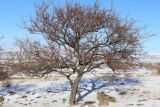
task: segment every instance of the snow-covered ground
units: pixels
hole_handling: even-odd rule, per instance
[[[142,72],[140,73],[144,74],[143,76],[132,75],[134,76],[128,77],[122,76],[114,78],[100,78],[100,75],[96,76],[94,75],[96,74],[89,73],[85,75],[84,76],[80,83],[80,91],[77,97],[79,100],[77,107],[81,107],[84,102],[89,101],[95,102],[89,106],[91,107],[98,107],[99,102],[97,99],[97,93],[100,92],[104,92],[104,93],[113,97],[116,98],[116,102],[109,103],[109,107],[138,107],[136,106],[145,107],[160,107],[160,76],[151,76],[151,75],[147,73],[146,76],[144,72],[149,72],[146,70],[135,70],[139,73]],[[16,79],[12,84],[14,84],[10,87],[0,87],[0,95],[4,97],[3,107],[8,107],[69,107],[68,102],[70,91],[70,86],[68,81],[64,79],[57,79],[57,78],[54,80],[47,79],[45,80],[30,79],[23,81],[17,81],[16,83]],[[121,91],[127,93],[124,95],[120,95]],[[103,68],[104,72],[99,73],[104,75],[105,73],[105,68],[104,70]],[[56,77],[58,76],[56,73]]]
[[[148,53],[140,56],[140,61],[150,63],[156,63],[160,62],[160,53]]]

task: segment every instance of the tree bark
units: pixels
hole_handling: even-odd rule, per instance
[[[71,91],[70,95],[69,104],[71,105],[75,104],[75,100],[78,89],[79,83],[82,77],[82,74],[78,74],[74,82],[73,83],[72,85],[71,83]]]

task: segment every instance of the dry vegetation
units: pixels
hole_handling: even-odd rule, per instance
[[[97,98],[99,102],[99,106],[100,105],[106,106],[109,105],[109,102],[116,102],[116,98],[113,97],[105,94],[106,93],[100,92],[98,93],[97,94]]]
[[[142,62],[141,61],[138,65],[139,68],[144,68],[150,70],[154,70],[156,65],[158,65],[156,63],[152,63],[146,62],[148,63]]]
[[[159,74],[160,76],[160,63],[156,63],[158,64],[155,64],[155,69],[157,70],[157,74]]]

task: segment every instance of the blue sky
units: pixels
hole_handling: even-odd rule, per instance
[[[0,36],[4,36],[4,39],[1,40],[1,44],[4,46],[12,46],[14,43],[15,38],[23,38],[27,37],[41,40],[41,37],[39,36],[28,33],[25,29],[20,28],[21,25],[23,20],[27,20],[30,16],[34,14],[35,8],[35,3],[39,3],[43,0],[0,0]],[[124,17],[127,16],[131,17],[137,20],[139,25],[147,25],[147,31],[151,32],[152,33],[156,35],[152,37],[144,42],[145,50],[149,52],[160,52],[160,32],[159,28],[160,24],[160,13],[159,15],[160,9],[160,0],[113,0],[114,2],[114,7],[113,7],[120,15]],[[100,6],[104,7],[108,7],[110,5],[109,0],[99,0]],[[64,5],[64,0],[53,0],[55,5],[60,6]],[[93,4],[94,0],[78,0],[83,4]],[[51,2],[51,0],[44,0],[42,1],[47,1]]]

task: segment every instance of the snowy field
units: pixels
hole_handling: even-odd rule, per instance
[[[86,74],[82,80],[80,84],[81,89],[80,90],[79,94],[77,96],[78,101],[79,99],[79,103],[75,106],[80,107],[85,104],[84,103],[89,101],[94,103],[91,103],[93,104],[82,106],[85,107],[98,107],[99,102],[97,99],[97,93],[100,92],[104,92],[104,93],[113,97],[116,98],[116,102],[110,102],[108,106],[106,107],[160,107],[160,76],[152,76],[148,74],[142,76],[136,75],[130,77],[120,76],[122,77],[108,78],[104,78],[96,77],[92,74]],[[1,87],[0,90],[0,95],[4,97],[3,107],[69,107],[68,102],[70,91],[70,87],[68,81],[64,79],[57,80],[39,80],[35,79],[23,80],[22,78],[22,81],[13,82],[11,87]],[[144,72],[144,69],[140,71]]]
[[[105,68],[103,69],[95,69],[96,72],[90,73],[85,74],[80,82],[80,87],[79,92],[77,95],[77,99],[79,102],[74,106],[77,107],[103,107],[99,106],[99,101],[97,97],[97,93],[101,92],[113,97],[117,100],[114,102],[109,102],[108,106],[102,106],[104,107],[160,107],[160,75],[153,75],[154,71],[145,69],[139,69],[131,70],[128,75],[121,75],[113,77],[107,75],[112,75],[110,69]],[[38,78],[26,77],[23,75],[18,75],[12,76],[11,86],[7,86],[1,85],[0,90],[0,95],[5,99],[2,103],[2,107],[70,107],[68,103],[70,92],[70,86],[68,81],[62,76],[53,72],[48,78]],[[148,57],[148,59],[142,61],[157,62],[156,59],[159,61],[160,57],[154,56],[152,57]],[[88,104],[85,102],[90,102]]]

